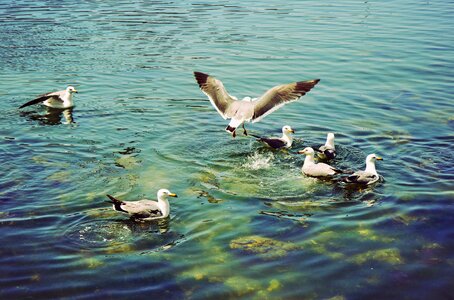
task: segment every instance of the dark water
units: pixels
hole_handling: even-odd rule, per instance
[[[315,1],[234,1],[219,2],[119,1],[2,1],[0,5],[0,97],[1,105],[0,134],[0,239],[1,299],[97,298],[101,299],[134,298],[191,299],[214,298],[291,299],[453,299],[454,233],[454,107],[452,98],[454,78],[453,5],[448,1],[344,1],[334,4]],[[191,73],[196,69],[220,77],[232,95],[257,97],[272,85],[321,77],[321,81],[307,96],[248,127],[255,134],[278,134],[283,124],[292,125],[298,139],[289,152],[271,152],[243,135],[233,140],[224,131],[225,124],[196,85]],[[309,145],[322,143],[328,131],[336,132],[339,155],[333,165],[350,169],[363,169],[366,155],[373,152],[385,158],[376,166],[385,182],[360,190],[302,176],[300,169],[304,159],[295,152]],[[105,202],[107,193],[123,198],[155,197],[157,189],[166,187],[180,196],[171,200],[171,218],[161,223],[136,223],[113,211]],[[40,93],[64,88],[71,83],[79,89],[74,110],[61,113],[36,106],[20,111],[16,108]]]

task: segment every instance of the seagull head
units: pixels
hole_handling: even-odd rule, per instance
[[[282,133],[284,134],[295,133],[295,132],[290,126],[286,125],[282,127]]]
[[[378,156],[375,154],[369,154],[366,159],[366,163],[369,162],[375,162],[377,160],[383,160],[383,158]]]
[[[165,189],[160,189],[157,194],[159,200],[160,199],[166,199],[168,197],[177,197],[177,195],[173,193],[172,194],[169,190]]]
[[[302,154],[315,156],[314,155],[314,149],[310,147],[307,147],[302,150],[298,151],[298,154]]]
[[[79,92],[72,86],[68,86],[66,89],[67,92],[71,94]]]

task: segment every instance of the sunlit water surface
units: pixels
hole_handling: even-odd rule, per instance
[[[454,76],[454,10],[450,1],[345,1],[335,4],[313,1],[2,1],[0,5],[0,113],[0,169],[0,262],[1,266],[0,295],[2,299],[98,298],[195,299],[210,298],[299,299],[453,299],[454,257],[454,134],[453,80]],[[226,124],[198,88],[191,73],[195,70],[210,73],[223,80],[230,93],[238,97],[259,95],[272,85],[321,77],[320,83],[306,96],[247,128],[254,134],[278,135],[283,124],[295,128],[297,141],[289,151],[273,152],[241,134],[234,140],[224,130]],[[376,165],[384,181],[370,188],[352,189],[335,182],[304,177],[300,170],[304,158],[295,152],[305,147],[322,143],[329,131],[336,133],[339,156],[333,163],[336,167],[354,170],[363,168],[366,155],[373,152],[385,158]],[[104,194],[112,194],[122,199],[154,198],[158,189],[166,187],[180,196],[171,200],[171,218],[158,223],[137,223],[112,210]],[[77,104],[73,111],[56,112],[37,106],[21,110],[16,108],[40,93],[62,89],[71,83],[81,92],[74,97]]]

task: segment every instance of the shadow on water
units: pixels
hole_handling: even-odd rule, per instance
[[[31,121],[38,121],[42,125],[54,125],[67,124],[71,124],[75,123],[73,115],[73,108],[61,109],[54,108],[44,107],[44,112],[30,111],[21,111],[20,113],[21,117],[24,117]]]

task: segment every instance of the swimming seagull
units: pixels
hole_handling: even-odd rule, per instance
[[[68,86],[65,90],[47,93],[39,96],[35,99],[28,102],[18,108],[23,108],[35,104],[42,103],[46,106],[53,108],[57,108],[62,109],[73,107],[74,105],[72,98],[73,94],[79,92],[72,86]]]
[[[247,132],[244,126],[244,122],[258,122],[264,117],[286,104],[297,100],[311,90],[320,80],[320,79],[290,83],[276,86],[270,89],[258,98],[251,99],[250,97],[245,97],[241,102],[235,97],[230,95],[224,87],[222,82],[214,77],[204,73],[194,71],[194,75],[202,92],[207,95],[211,103],[224,119],[232,119],[225,129],[235,137],[236,135],[236,128],[242,125],[245,136]]]
[[[383,159],[375,154],[369,154],[366,158],[366,167],[364,171],[357,171],[355,172],[351,175],[342,179],[342,180],[347,183],[368,184],[366,185],[372,184],[378,181],[380,177],[379,176],[376,170],[375,165],[375,161],[378,160],[383,160]]]
[[[320,148],[315,151],[319,152],[317,154],[320,159],[334,159],[337,155],[335,150],[334,141],[334,133],[328,133],[325,145],[318,147]]]
[[[170,205],[166,197],[177,197],[177,195],[173,193],[166,189],[160,189],[157,193],[158,202],[146,199],[135,201],[124,201],[117,199],[110,195],[106,196],[112,201],[106,201],[113,204],[113,209],[130,215],[134,218],[146,221],[166,218],[170,212]]]
[[[307,147],[304,149],[297,152],[300,154],[304,154],[306,155],[302,170],[303,173],[309,176],[318,177],[326,177],[335,175],[340,173],[344,173],[344,171],[335,168],[327,164],[323,163],[315,163],[314,156],[315,152],[312,147]]]
[[[256,137],[258,141],[264,142],[266,144],[270,147],[276,149],[284,148],[288,148],[292,146],[293,138],[291,134],[294,134],[294,131],[290,126],[286,125],[282,127],[282,137],[274,137],[270,138],[262,137],[255,135],[251,134],[251,136]]]

